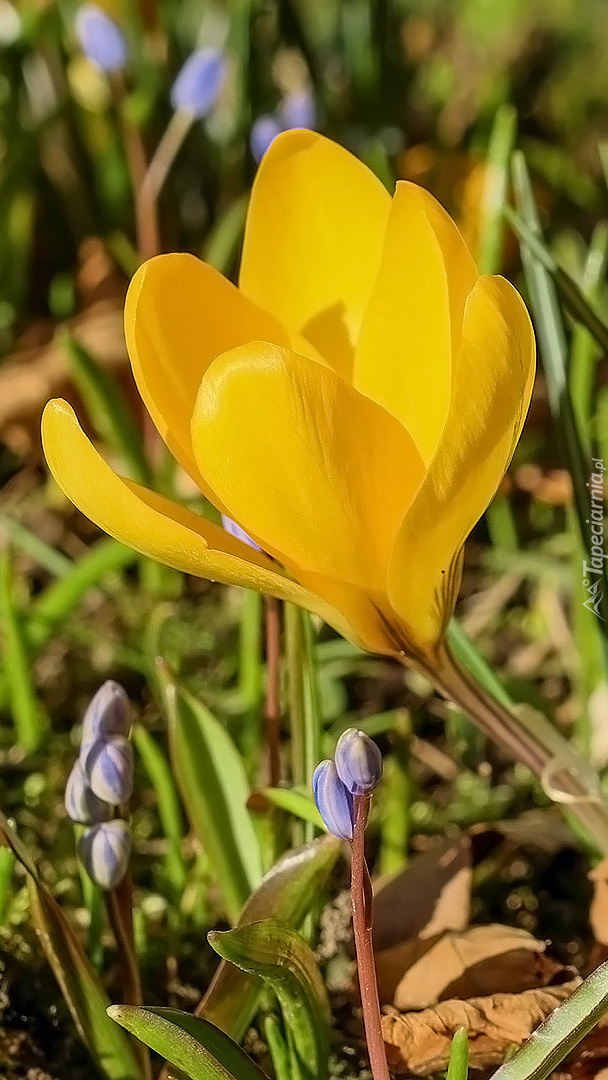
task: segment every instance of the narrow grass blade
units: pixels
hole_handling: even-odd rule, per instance
[[[89,419],[102,439],[119,454],[132,474],[132,478],[143,484],[150,483],[151,473],[145,457],[142,437],[124,397],[116,382],[93,355],[82,345],[72,333],[64,329],[58,336],[68,359],[72,378],[85,405]]]
[[[564,1004],[555,1009],[518,1052],[494,1073],[491,1080],[545,1080],[574,1049],[587,1033],[591,1031],[608,1009],[608,960],[591,974]]]
[[[0,812],[0,841],[8,847],[27,873],[31,915],[39,940],[69,1008],[80,1036],[100,1068],[109,1080],[143,1080],[134,1052],[127,1038],[106,1015],[109,1001],[77,938],[58,905],[46,887],[40,880],[27,850],[9,825],[4,815]]]
[[[109,1017],[167,1060],[175,1067],[184,1071],[191,1080],[267,1080],[263,1072],[232,1039],[206,1020],[178,1010],[166,1008],[152,1008],[127,1005],[111,1005],[108,1010]]]
[[[141,725],[137,724],[133,730],[133,738],[149,778],[156,793],[158,809],[164,833],[168,843],[168,851],[166,857],[166,873],[176,898],[178,901],[186,885],[187,873],[182,851],[183,831],[181,810],[170,767],[163,751],[151,734]]]
[[[281,1007],[289,1045],[293,1077],[302,1080],[323,1080],[326,1074],[329,1050],[330,1010],[327,993],[312,950],[294,928],[274,919],[244,925],[227,932],[210,931],[207,939],[223,959],[266,982],[275,993]]]
[[[564,330],[551,275],[527,239],[522,246],[522,255],[541,351],[546,378],[550,406],[563,456],[572,476],[576,509],[582,546],[589,564],[593,566],[590,547],[591,537],[587,522],[590,515],[590,498],[587,483],[590,469],[577,427],[567,381],[567,352]],[[519,152],[513,156],[513,172],[515,192],[519,210],[530,235],[538,237],[540,233],[540,223],[524,158]],[[604,584],[600,602],[602,620],[608,623],[608,578],[605,564],[599,579]]]
[[[24,525],[14,519],[7,513],[0,511],[0,527],[15,548],[24,552],[55,577],[65,576],[71,569],[72,563],[70,559],[49,545]]]
[[[288,1049],[278,1017],[271,1013],[264,1015],[262,1023],[263,1035],[271,1055],[274,1073],[277,1080],[292,1080],[291,1064],[289,1058]]]
[[[0,925],[3,924],[7,912],[11,890],[16,859],[12,851],[8,847],[0,846]]]
[[[446,1080],[467,1080],[468,1074],[468,1034],[465,1028],[459,1028],[454,1034],[451,1045],[448,1069],[446,1075]]]
[[[477,256],[478,267],[481,274],[494,274],[498,272],[501,262],[504,231],[504,220],[503,215],[509,181],[509,164],[517,129],[517,112],[511,104],[503,103],[497,111],[491,131],[485,165],[485,174],[480,206],[479,245]]]
[[[244,925],[266,918],[274,918],[295,927],[300,926],[311,906],[323,888],[341,849],[341,843],[337,838],[327,835],[284,855],[267,874],[243,910],[238,925]],[[261,991],[261,983],[257,980],[223,961],[196,1013],[205,1016],[237,1041],[242,1038],[255,1013]]]
[[[310,823],[320,831],[324,831],[325,827],[311,795],[300,789],[278,788],[267,787],[255,792],[252,797],[254,800],[259,797],[273,806],[285,811],[301,821]]]
[[[168,720],[170,749],[172,765],[190,822],[204,849],[221,888],[230,920],[235,922],[242,907],[262,879],[261,855],[251,816],[246,806],[250,791],[242,759],[226,730],[206,708],[175,682],[167,669],[158,666],[162,684],[162,703]]]
[[[44,737],[46,725],[33,683],[23,625],[15,603],[11,563],[9,554],[5,552],[0,558],[0,613],[4,650],[4,668],[9,705],[18,743],[27,754],[37,750]]]
[[[207,240],[204,251],[204,259],[220,272],[227,273],[230,269],[236,257],[243,236],[248,203],[248,196],[243,196],[238,199],[227,209],[214,226]]]

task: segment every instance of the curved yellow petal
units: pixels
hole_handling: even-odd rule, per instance
[[[448,412],[451,392],[452,364],[459,346],[466,299],[478,277],[474,262],[456,226],[437,201],[421,187],[408,182],[399,182],[394,196],[378,275],[364,318],[355,354],[352,383],[363,393],[380,403],[403,423],[412,436],[424,460],[428,462],[434,453]]]
[[[530,400],[535,375],[535,340],[530,318],[521,297],[505,279],[498,277],[480,277],[467,302],[461,344],[454,370],[454,382],[448,418],[438,449],[424,482],[404,520],[389,564],[388,591],[390,602],[408,627],[412,639],[422,645],[433,645],[440,639],[453,607],[459,576],[460,554],[463,543],[493,497],[508,466],[521,431]]]
[[[265,549],[278,557],[298,578],[303,570],[323,574],[361,587],[372,594],[376,589],[384,593],[387,561],[400,521],[422,479],[423,466],[410,437],[395,419],[326,367],[290,351],[260,342],[234,350],[215,361],[203,378],[192,421],[193,447],[201,473],[229,511]]]
[[[64,400],[52,400],[45,408],[42,424],[43,445],[49,468],[60,487],[81,512],[106,532],[140,553],[186,573],[224,583],[267,592],[315,611],[348,634],[336,613],[323,606],[305,589],[284,575],[268,557],[231,536],[218,526],[161,496],[115,474],[98,453],[82,430],[72,408]]]
[[[340,374],[350,379],[353,351],[363,314],[378,270],[391,199],[383,186],[371,171],[346,150],[315,132],[294,129],[277,136],[262,160],[253,187],[247,220],[239,285],[250,298],[302,333]]]
[[[214,359],[231,348],[261,337],[281,345],[294,346],[294,336],[273,316],[262,310],[212,267],[189,254],[167,254],[151,259],[140,267],[131,282],[125,304],[125,331],[128,350],[136,383],[146,406],[164,440],[182,466],[213,500],[213,493],[206,489],[196,465],[190,442],[190,423],[198,388],[205,370]]]

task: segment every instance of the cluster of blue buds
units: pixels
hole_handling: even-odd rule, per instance
[[[108,679],[100,688],[91,701],[85,713],[80,752],[68,779],[65,794],[65,807],[71,820],[86,827],[79,841],[79,855],[91,879],[104,889],[114,889],[125,875],[130,856],[131,838],[128,822],[114,816],[116,808],[128,802],[133,790],[133,752],[128,737],[130,729],[130,705],[125,690],[117,683]]]
[[[341,839],[352,840],[355,820],[354,801],[356,796],[370,795],[381,780],[383,770],[382,755],[376,744],[363,732],[357,729],[347,729],[339,738],[336,748],[334,760],[326,759],[316,767],[312,781],[312,785],[315,802],[324,823],[329,831]]]
[[[314,98],[309,89],[303,88],[286,95],[276,113],[261,115],[252,126],[250,134],[250,145],[255,162],[260,161],[277,135],[284,131],[290,130],[294,128],[305,128],[314,130],[317,118]]]
[[[219,50],[209,47],[202,47],[193,52],[181,68],[170,91],[171,104],[175,111],[188,114],[193,120],[207,116],[217,102],[226,77],[227,65],[225,57]],[[130,56],[126,38],[121,29],[102,7],[94,3],[86,3],[79,8],[75,21],[75,31],[81,49],[85,56],[106,74],[116,73],[125,67]]]

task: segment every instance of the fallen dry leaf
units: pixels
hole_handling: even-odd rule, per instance
[[[379,952],[413,939],[431,940],[447,930],[461,931],[468,925],[470,914],[472,871],[471,844],[469,837],[465,835],[456,842],[440,841],[423,854],[418,856],[402,871],[394,877],[378,883],[374,890],[374,948]]]
[[[507,926],[492,924],[473,927],[461,933],[447,932],[421,955],[416,956],[415,942],[411,958],[407,954],[407,944],[393,949],[392,970],[398,971],[400,962],[402,974],[394,990],[392,1000],[395,1007],[403,1011],[426,1008],[448,998],[465,999],[488,994],[519,992],[547,985],[564,967],[543,954],[547,946],[524,930]],[[387,990],[386,979],[387,960],[386,955],[383,961],[383,990]]]
[[[605,857],[588,875],[593,885],[593,894],[589,914],[590,922],[595,940],[600,944],[608,946],[608,857]]]
[[[465,1027],[469,1036],[470,1067],[475,1070],[488,1069],[501,1064],[512,1048],[521,1046],[542,1021],[578,987],[582,981],[579,976],[557,986],[528,990],[518,994],[498,993],[484,997],[474,997],[467,1001],[453,1000],[444,1001],[433,1008],[402,1014],[394,1011],[382,1017],[382,1027],[391,1071],[398,1075],[427,1076],[444,1071],[448,1063],[452,1037],[459,1027]]]

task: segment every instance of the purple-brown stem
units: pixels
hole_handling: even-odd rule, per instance
[[[355,818],[352,843],[351,892],[354,936],[365,1034],[373,1080],[390,1080],[382,1029],[372,937],[372,894],[365,857],[365,830],[369,812],[370,794],[355,796],[354,805]]]
[[[265,729],[268,758],[268,776],[270,786],[277,787],[281,779],[280,741],[280,653],[281,633],[280,600],[265,595],[266,663],[267,673],[265,711]]]
[[[134,942],[132,894],[133,890],[130,874],[127,874],[120,884],[105,894],[106,908],[120,959],[120,967],[122,978],[122,990],[125,1004],[143,1005],[143,1000],[139,967]],[[147,1048],[137,1040],[134,1040],[135,1050],[142,1066],[144,1078],[152,1080],[151,1064]]]

